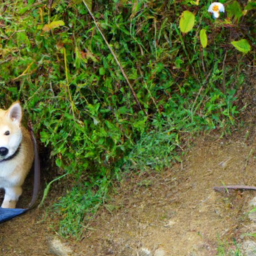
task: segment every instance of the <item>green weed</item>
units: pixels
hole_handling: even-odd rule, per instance
[[[228,242],[223,242],[219,241],[219,245],[217,249],[217,255],[220,256],[242,256],[242,253],[240,249],[240,245],[233,239],[233,243],[231,244],[226,243]]]

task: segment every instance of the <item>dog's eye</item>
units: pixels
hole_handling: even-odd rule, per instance
[[[6,136],[10,135],[10,131],[7,131],[3,134],[6,135],[8,135]]]

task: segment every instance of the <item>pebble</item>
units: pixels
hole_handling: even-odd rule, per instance
[[[250,211],[248,215],[249,219],[254,222],[256,222],[256,211],[254,210],[252,211]],[[251,208],[251,210],[256,207],[256,197],[255,197],[250,201],[249,205]]]
[[[165,256],[166,254],[164,250],[160,248],[155,251],[154,256]]]
[[[146,248],[142,248],[138,251],[137,255],[140,256],[152,256],[152,255],[151,251]]]
[[[242,255],[247,256],[255,256],[256,254],[256,242],[248,240],[246,241],[244,241],[242,245],[243,251],[244,249],[244,254]]]
[[[55,237],[56,238],[49,238],[48,242],[49,252],[50,253],[57,256],[69,256],[73,255],[72,252],[71,248],[70,248],[66,245],[62,243],[59,239]]]

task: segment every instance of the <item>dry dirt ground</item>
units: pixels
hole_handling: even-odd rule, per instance
[[[81,241],[76,241],[72,239],[64,240],[60,238],[64,244],[68,245],[73,251],[70,255],[103,256],[107,255],[126,256],[147,256],[152,255],[161,256],[226,255],[235,255],[230,252],[235,251],[244,241],[253,238],[247,235],[256,231],[248,217],[249,208],[249,201],[256,196],[256,191],[244,190],[219,193],[213,190],[214,186],[234,184],[256,186],[255,169],[256,153],[255,149],[254,128],[244,128],[239,131],[235,132],[228,138],[222,138],[217,134],[213,134],[196,139],[181,163],[159,173],[151,172],[129,175],[120,184],[116,185],[115,192],[107,203],[99,212],[94,221],[90,224]],[[22,216],[0,225],[0,255],[8,256],[23,255],[31,255],[35,256],[52,255],[49,251],[49,243],[59,235],[50,227],[54,225],[44,209],[35,209]]]

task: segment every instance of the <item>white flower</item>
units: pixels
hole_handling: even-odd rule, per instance
[[[220,16],[220,12],[225,12],[225,8],[223,4],[218,2],[215,2],[213,3],[209,6],[208,11],[209,12],[213,14],[213,18],[218,18]]]

